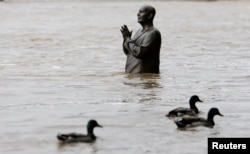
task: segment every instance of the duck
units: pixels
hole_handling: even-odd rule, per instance
[[[215,115],[223,116],[220,112],[218,108],[217,108],[214,107],[210,109],[207,116],[207,119],[199,117],[183,117],[180,119],[175,121],[175,125],[176,124],[178,128],[182,128],[193,127],[199,126],[212,127],[215,125],[214,118]]]
[[[103,127],[102,125],[98,124],[99,123],[95,120],[89,120],[87,126],[87,134],[73,133],[62,134],[60,133],[57,134],[57,139],[62,142],[65,143],[80,142],[84,142],[88,143],[93,142],[96,140],[96,137],[94,133],[94,128],[97,127]]]
[[[204,102],[196,95],[194,95],[190,97],[189,102],[190,108],[183,107],[179,107],[174,109],[170,111],[169,112],[166,116],[169,117],[178,117],[187,115],[188,116],[194,116],[198,114],[199,112],[198,108],[196,106],[196,102]]]

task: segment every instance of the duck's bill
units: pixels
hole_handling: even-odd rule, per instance
[[[97,127],[101,127],[102,129],[103,126],[98,124]]]
[[[220,113],[217,115],[223,116],[224,116],[224,115]]]
[[[204,102],[201,100],[199,100],[199,102]]]

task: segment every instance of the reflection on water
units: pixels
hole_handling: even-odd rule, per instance
[[[161,75],[159,74],[125,74],[124,76],[125,80],[123,80],[123,84],[126,86],[128,86],[128,90],[130,90],[131,94],[131,95],[124,99],[122,102],[129,102],[138,101],[138,103],[144,103],[149,102],[160,101],[161,99],[159,95],[158,96],[160,90],[164,87],[163,86],[161,83]]]
[[[70,148],[72,151],[73,149],[81,146],[82,147],[86,146],[89,147],[89,146],[92,147],[92,152],[90,153],[97,153],[98,151],[97,147],[95,146],[95,142],[91,143],[84,143],[85,144],[87,144],[83,146],[83,144],[83,143],[75,143],[71,142],[73,143],[68,143],[58,142],[57,150],[60,152],[67,151],[68,151],[70,152]]]
[[[161,84],[160,83],[160,74],[126,74],[125,78],[129,79],[123,82],[125,83],[123,84],[128,85],[134,87],[138,87],[144,89],[162,88],[163,88]]]

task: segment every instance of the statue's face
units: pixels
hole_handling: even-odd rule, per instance
[[[143,23],[147,21],[148,19],[149,21],[149,16],[150,14],[146,7],[144,6],[140,8],[138,14],[137,12],[138,21],[139,23]]]

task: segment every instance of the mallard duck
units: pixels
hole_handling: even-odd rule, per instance
[[[176,124],[178,128],[182,128],[189,127],[200,126],[213,127],[215,124],[214,119],[213,119],[215,115],[218,115],[223,116],[220,112],[218,108],[211,108],[208,113],[207,118],[208,119],[197,117],[183,117],[182,119],[178,120],[175,121],[175,125]]]
[[[96,120],[89,120],[89,121],[87,125],[87,135],[83,134],[75,133],[62,134],[58,133],[57,138],[59,141],[64,142],[93,142],[96,140],[96,136],[94,134],[94,128],[97,127],[102,127],[102,126],[98,124]]]
[[[174,109],[170,111],[169,112],[166,116],[169,117],[175,117],[182,116],[186,115],[193,116],[197,115],[199,112],[198,108],[196,106],[196,102],[203,102],[202,99],[201,101],[197,95],[192,95],[194,96],[191,96],[189,101],[190,107],[190,108],[183,107],[179,107]]]

